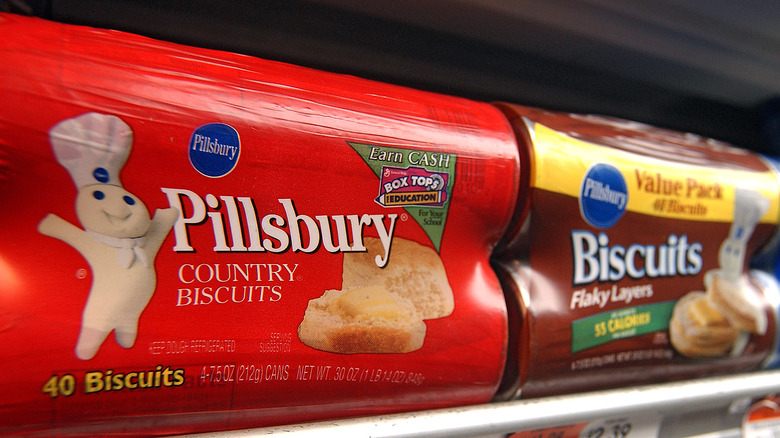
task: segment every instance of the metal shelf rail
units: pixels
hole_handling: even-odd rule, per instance
[[[238,431],[190,435],[190,437],[258,437],[272,435],[291,437],[320,437],[328,433],[344,437],[357,436],[410,438],[435,436],[460,437],[500,436],[520,431],[539,429],[590,421],[595,419],[649,413],[657,414],[663,417],[690,414],[689,418],[697,417],[695,413],[719,412],[741,414],[752,400],[780,392],[780,371],[763,371],[724,377],[714,377],[681,382],[666,383],[528,400],[501,402],[472,406],[371,417],[336,420]],[[712,415],[698,415],[700,423],[712,423]],[[727,436],[729,431],[718,426],[718,437]],[[701,433],[707,432],[707,424],[702,424]],[[687,429],[697,429],[689,424]]]

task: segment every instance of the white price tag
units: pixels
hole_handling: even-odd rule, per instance
[[[657,438],[661,423],[662,417],[657,414],[636,414],[634,415],[617,418],[605,419],[594,421],[588,424],[581,432],[578,438]]]
[[[745,416],[743,423],[743,438],[780,438],[780,407],[777,397],[771,397],[758,402],[751,407]]]
[[[662,418],[659,414],[636,414],[634,415],[596,420],[588,423],[581,423],[521,432],[511,435],[512,438],[657,438]]]

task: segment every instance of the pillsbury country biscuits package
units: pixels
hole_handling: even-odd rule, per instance
[[[163,434],[229,429],[491,401],[503,374],[507,337],[507,309],[501,288],[488,259],[507,227],[518,193],[519,157],[511,126],[494,106],[226,53],[185,47],[118,32],[78,27],[9,15],[0,15],[0,251],[0,433],[102,434],[106,433]]]
[[[606,117],[553,113],[519,106],[501,105],[516,130],[522,158],[530,164],[524,183],[531,187],[520,203],[511,238],[496,259],[506,288],[515,296],[513,332],[517,333],[509,376],[515,380],[502,391],[525,397],[757,369],[773,350],[777,332],[776,318],[764,292],[764,282],[748,272],[752,258],[777,234],[780,188],[776,171],[763,157],[716,141]]]

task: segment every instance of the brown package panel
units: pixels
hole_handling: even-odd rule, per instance
[[[749,370],[757,368],[772,350],[777,330],[773,312],[762,293],[760,286],[746,274],[751,257],[776,234],[780,198],[777,177],[761,156],[710,139],[664,130],[638,123],[597,116],[555,113],[521,106],[501,104],[519,139],[521,157],[531,163],[526,182],[530,188],[512,227],[516,231],[496,259],[510,297],[516,300],[518,319],[516,380],[503,391],[529,397]]]

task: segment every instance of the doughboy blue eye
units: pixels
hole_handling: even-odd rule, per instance
[[[93,192],[93,197],[98,200],[101,200],[105,198],[105,193],[99,190],[97,190]]]
[[[128,196],[124,196],[123,199],[128,205],[133,205],[135,204],[135,200],[132,197]]]

